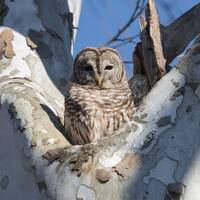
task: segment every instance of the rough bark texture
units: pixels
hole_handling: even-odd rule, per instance
[[[63,111],[63,97],[61,92],[63,85],[58,84],[66,63],[71,62],[70,49],[70,40],[62,39],[62,46],[59,42],[66,30],[59,27],[59,23],[53,23],[46,15],[46,6],[50,9],[56,5],[61,9],[66,1],[49,1],[48,5],[38,1],[37,3],[40,15],[36,15],[37,11],[35,4],[27,7],[29,11],[21,28],[14,26],[14,20],[11,20],[11,16],[19,14],[14,12],[3,20],[13,24],[12,33],[14,37],[11,43],[14,57],[6,57],[6,46],[3,47],[0,62],[0,149],[0,199],[5,200],[15,199],[24,200],[40,200],[44,199],[59,200],[73,200],[77,199],[90,200],[100,200],[104,199],[115,200],[140,200],[183,199],[200,200],[200,176],[199,172],[200,162],[199,156],[200,136],[200,124],[200,39],[196,40],[193,46],[182,59],[180,63],[159,81],[154,86],[137,110],[134,116],[134,121],[109,138],[103,138],[96,143],[79,146],[71,146],[63,135],[62,117]],[[63,55],[63,51],[57,51],[61,48],[69,48],[67,60]],[[27,24],[28,16],[32,13],[36,14],[31,16],[31,20],[38,22]],[[12,10],[11,2],[6,2],[9,8],[8,15]],[[48,74],[45,63],[51,63]],[[57,22],[59,14],[51,18]],[[42,27],[45,34],[41,37],[40,28]],[[39,53],[44,46],[46,51]],[[0,33],[6,30],[6,28],[1,28]],[[29,31],[31,24],[34,31]],[[29,32],[30,40],[26,38]],[[38,30],[36,25],[40,24]],[[12,2],[16,7],[16,2]]]
[[[160,80],[151,91],[140,106],[134,117],[134,121],[118,133],[110,138],[101,139],[98,143],[81,146],[75,146],[71,147],[62,134],[62,127],[59,122],[56,111],[58,107],[50,97],[35,83],[26,78],[27,74],[23,73],[23,77],[11,78],[12,75],[1,77],[1,109],[0,113],[1,119],[1,164],[1,174],[0,182],[2,199],[12,199],[15,192],[24,194],[19,199],[30,199],[30,192],[33,199],[53,199],[57,200],[74,199],[129,199],[141,199],[160,200],[167,196],[179,194],[187,199],[198,200],[200,196],[199,185],[200,176],[198,172],[199,164],[199,120],[200,106],[199,102],[200,66],[200,42],[196,41],[192,48],[184,57],[179,65]],[[14,37],[13,46],[16,54],[24,57],[28,54],[34,54],[26,44],[25,38],[14,31]],[[16,49],[19,40],[23,45],[23,56]],[[5,74],[13,65],[9,65],[0,72]],[[16,68],[20,71],[27,66],[23,66]],[[32,70],[27,67],[27,72]]]
[[[200,14],[200,3],[198,3],[198,4],[185,13],[171,24],[169,26],[165,27],[162,28],[163,33],[163,41],[162,41],[164,48],[164,55],[166,59],[168,64],[177,56],[183,52],[183,51],[187,46],[199,33],[200,22],[199,18]]]
[[[168,26],[164,27],[160,22],[159,18],[154,1],[155,0],[149,0],[146,7],[145,12],[145,17],[142,16],[140,20],[141,32],[141,42],[138,43],[134,51],[133,56],[135,70],[134,73],[143,75],[147,77],[149,88],[152,88],[157,81],[168,71],[168,66],[173,59],[181,53],[182,53],[187,46],[199,33],[200,21],[199,23],[200,4],[198,4],[191,9]]]
[[[134,73],[143,75],[147,77],[148,83],[149,88],[152,88],[155,84],[166,72],[165,66],[166,62],[166,60],[164,57],[162,43],[162,37],[159,18],[154,1],[155,0],[149,0],[146,7],[145,12],[145,17],[142,16],[140,19],[141,35],[141,42],[139,42],[134,51],[133,56],[135,71]]]
[[[64,99],[63,97],[65,84],[71,75],[72,67],[72,63],[71,48],[75,34],[73,26],[77,27],[80,13],[81,4],[81,0],[48,0],[44,1],[32,0],[26,0],[14,1],[6,0],[0,2],[0,11],[1,15],[0,24],[9,28],[0,27],[0,32],[0,121],[0,199],[5,200],[16,199],[23,200],[52,199],[46,192],[47,186],[43,179],[45,175],[44,167],[47,167],[47,161],[41,156],[49,150],[70,145],[61,133],[63,130],[62,124],[64,111]]]

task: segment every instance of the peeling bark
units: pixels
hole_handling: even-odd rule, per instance
[[[199,157],[200,135],[199,136],[200,100],[200,41],[199,37],[177,66],[159,80],[137,109],[134,115],[134,120],[108,138],[101,138],[98,142],[86,145],[72,146],[63,135],[64,131],[62,124],[63,116],[63,96],[59,89],[52,83],[57,77],[51,79],[46,73],[44,64],[36,51],[30,47],[35,46],[29,41],[27,42],[26,37],[11,28],[14,37],[11,42],[15,53],[14,57],[6,58],[3,53],[0,62],[0,146],[1,150],[0,157],[1,162],[0,169],[0,199],[61,200],[71,199],[98,200],[106,199],[121,200],[141,199],[158,200],[167,198],[176,199],[186,199],[199,200],[200,196],[199,187],[200,180],[199,169],[200,164]],[[61,45],[59,41],[62,34],[58,33],[59,38],[52,29],[52,24],[42,22],[48,26],[45,33],[38,30],[32,32],[37,42],[56,41]],[[56,60],[62,57],[62,53],[55,54],[55,49],[51,46],[53,57],[44,58],[51,62],[51,58]],[[7,28],[0,28],[1,34]],[[58,68],[59,74],[63,71]],[[51,0],[50,5],[54,5]]]
[[[1,60],[3,55],[7,58],[12,59],[15,54],[13,50],[12,41],[14,38],[12,31],[10,29],[6,29],[3,31],[2,32],[0,36],[0,58]]]
[[[133,58],[137,61],[135,61],[136,72],[146,76],[148,80],[149,87],[152,88],[159,79],[165,75],[166,71],[165,67],[166,61],[163,54],[163,50],[162,43],[161,44],[162,37],[159,18],[154,1],[155,0],[149,0],[146,7],[145,12],[145,17],[142,16],[140,20],[141,34],[141,41],[136,47]]]
[[[163,199],[167,196],[174,195],[174,189],[180,197],[183,193],[186,199],[195,191],[194,200],[198,200],[200,195],[199,190],[195,190],[194,184],[196,184],[200,178],[199,173],[190,172],[190,168],[198,167],[198,159],[195,158],[195,151],[198,151],[199,141],[199,117],[200,109],[198,97],[198,85],[200,84],[199,73],[200,73],[199,62],[200,58],[198,53],[200,44],[198,39],[193,47],[185,56],[177,68],[173,69],[158,82],[147,96],[139,107],[134,117],[134,121],[115,134],[107,138],[102,138],[98,142],[81,146],[71,146],[63,135],[63,129],[57,113],[58,109],[52,98],[45,94],[43,90],[39,89],[36,83],[24,78],[11,78],[3,76],[0,83],[1,89],[1,101],[2,107],[0,113],[11,117],[11,120],[6,119],[12,133],[0,132],[12,138],[12,141],[18,141],[20,149],[24,152],[23,167],[36,177],[36,187],[43,195],[48,194],[49,198],[57,200],[72,199],[80,198],[85,199],[142,199],[143,197],[154,200],[159,199]],[[1,187],[6,189],[10,178],[9,173],[2,177],[1,183]],[[14,35],[13,45],[15,49],[15,39],[17,39],[17,33],[13,31]],[[190,86],[191,82],[197,85],[195,92]],[[1,124],[2,130],[7,130],[5,125]],[[31,51],[27,45],[25,52]],[[180,187],[172,184],[176,183],[180,183]],[[27,139],[23,142],[22,136]],[[9,161],[16,162],[15,159]],[[24,37],[24,41],[26,45],[26,41]],[[190,130],[190,134],[186,133]]]
[[[0,134],[2,138],[0,144],[1,148],[0,158],[1,162],[0,167],[0,199],[5,200],[13,199],[26,200],[48,200],[53,199],[47,192],[49,187],[44,179],[46,175],[45,168],[47,169],[49,164],[43,156],[46,152],[53,151],[63,148],[70,145],[63,135],[64,98],[63,99],[65,83],[71,75],[72,63],[71,48],[75,31],[71,25],[77,26],[80,13],[81,0],[70,2],[70,9],[68,4],[69,2],[64,0],[58,1],[46,0],[44,6],[40,1],[28,0],[19,1],[0,1],[0,9],[1,15],[0,24],[8,28],[1,27],[0,30],[0,101]],[[74,18],[63,20],[63,16],[72,15],[73,12]],[[60,196],[59,192],[54,195]],[[31,35],[35,37],[26,37]],[[50,14],[50,10],[54,11]]]
[[[185,50],[187,46],[199,33],[199,29],[200,25],[199,22],[200,4],[198,4],[181,16],[171,24],[169,26],[165,27],[161,24],[159,18],[155,5],[154,0],[149,0],[146,7],[145,12],[145,17],[142,16],[140,20],[141,32],[141,42],[137,44],[133,54],[134,66],[136,68],[135,73],[145,75],[148,80],[149,87],[152,88],[157,81],[168,71],[168,66],[172,60]]]

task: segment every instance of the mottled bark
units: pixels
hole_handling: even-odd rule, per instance
[[[81,4],[81,0],[48,0],[44,1],[30,0],[26,0],[14,1],[6,0],[0,2],[0,22],[2,26],[0,30],[0,133],[0,200],[7,200],[13,199],[26,200],[52,199],[46,191],[48,186],[42,177],[44,177],[46,172],[42,171],[48,166],[46,160],[41,156],[46,152],[53,149],[68,146],[69,143],[62,134],[63,133],[64,99],[65,85],[71,74],[73,59],[72,61],[71,49],[75,35],[75,30],[72,26],[77,27],[80,13]]]
[[[200,4],[198,4],[181,16],[171,24],[169,26],[165,27],[161,24],[159,18],[155,4],[153,0],[149,0],[146,7],[145,12],[145,17],[142,16],[140,20],[141,32],[141,42],[137,44],[133,54],[134,66],[136,69],[133,73],[140,74],[147,76],[149,88],[152,88],[155,84],[168,70],[167,68],[171,61],[181,53],[182,53],[187,46],[199,33],[200,21],[199,23]]]
[[[6,45],[1,47],[2,57],[0,61],[0,155],[0,199],[5,200],[15,199],[24,200],[31,199],[38,200],[46,199],[59,200],[74,199],[94,200],[110,199],[117,200],[130,200],[134,199],[138,200],[147,199],[151,200],[172,199],[186,199],[199,200],[200,196],[199,186],[200,178],[199,170],[200,162],[199,155],[200,137],[199,133],[200,129],[199,123],[200,111],[200,39],[196,40],[192,47],[186,54],[178,65],[157,82],[138,108],[134,116],[134,121],[128,123],[126,127],[107,138],[103,138],[96,143],[79,146],[71,146],[63,135],[64,130],[62,125],[63,115],[63,97],[62,92],[63,82],[57,85],[61,79],[65,64],[72,62],[63,58],[63,51],[57,50],[66,48],[70,49],[70,43],[64,36],[68,37],[61,31],[66,31],[64,27],[57,30],[46,17],[44,6],[40,1],[39,5],[40,15],[35,15],[36,18],[31,17],[32,21],[40,24],[38,29],[29,30],[27,21],[20,28],[13,25],[12,29],[1,28],[0,33],[4,35],[6,31],[11,39],[9,49],[12,47],[13,56],[7,56]],[[62,10],[65,1],[54,1],[49,1],[48,6],[53,5]],[[37,11],[36,7],[32,7],[24,20],[28,20],[29,13]],[[56,22],[58,15],[51,14]],[[50,72],[48,74],[45,63],[48,64]],[[15,23],[5,18],[4,22]],[[66,50],[69,54],[67,58],[71,58],[70,51]],[[44,31],[39,32],[42,26]],[[61,67],[56,68],[60,62]],[[43,23],[39,23],[42,17]],[[54,26],[63,25],[58,23]],[[8,40],[3,37],[7,44]],[[7,1],[9,9],[11,7]]]
[[[13,65],[9,65],[0,72],[9,74],[1,77],[1,109],[0,113],[1,139],[1,162],[6,164],[1,166],[2,175],[0,180],[1,194],[6,200],[6,197],[13,198],[14,192],[22,192],[24,197],[29,198],[30,191],[35,199],[53,199],[57,200],[74,199],[128,199],[140,199],[145,198],[154,200],[167,198],[174,195],[185,196],[185,199],[191,199],[198,200],[200,196],[199,189],[199,181],[200,177],[197,169],[199,165],[198,153],[199,149],[199,119],[200,107],[199,103],[200,65],[200,43],[198,39],[190,51],[185,55],[179,65],[162,78],[151,91],[140,106],[134,116],[134,121],[129,124],[110,138],[103,138],[96,143],[82,146],[71,146],[63,136],[63,128],[58,115],[59,106],[55,103],[53,98],[48,96],[38,84],[27,77],[29,67],[24,71],[26,65],[17,68],[19,72],[13,69],[9,72]],[[16,55],[12,57],[31,55],[35,54],[27,45],[24,37],[13,31],[14,35],[13,45]],[[24,52],[16,51],[19,39]],[[17,72],[21,77],[12,77]],[[24,187],[23,191],[19,189],[17,185]]]

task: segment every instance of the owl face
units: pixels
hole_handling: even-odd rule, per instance
[[[122,60],[118,52],[110,48],[87,48],[83,50],[77,55],[77,56],[74,63],[74,77],[76,81],[77,82],[82,85],[87,85],[94,86],[100,89],[105,89],[114,88],[124,77],[124,68]]]

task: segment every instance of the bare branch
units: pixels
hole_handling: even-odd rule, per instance
[[[178,55],[182,52],[184,51],[184,50],[187,46],[200,32],[200,22],[199,18],[200,12],[200,3],[197,4],[197,5],[192,8],[183,15],[176,20],[170,25],[164,28],[163,29],[163,41],[162,39],[164,50],[164,54],[168,64]]]
[[[112,46],[112,48],[117,48],[121,47],[130,43],[135,44],[133,45],[137,44],[137,42],[133,40],[138,37],[139,37],[139,34],[136,35],[131,37],[124,38],[120,39],[122,38],[118,38],[115,42],[119,42],[121,43]]]
[[[154,87],[152,86],[166,73],[165,66],[166,61],[163,55],[163,52],[161,40],[162,37],[161,32],[159,18],[156,7],[154,1],[155,0],[149,0],[146,7],[145,12],[145,17],[142,16],[140,20],[141,32],[141,43],[138,43],[137,48],[135,48],[134,56],[136,67],[136,71],[141,73],[147,77],[149,84],[150,87]]]
[[[118,40],[132,40],[139,37],[140,35],[141,34],[136,34],[136,35],[124,38],[118,38]]]
[[[133,64],[133,61],[123,61],[124,64]]]
[[[110,40],[107,40],[109,41],[105,43],[105,46],[107,46],[114,42],[118,41],[119,38],[124,31],[127,30],[128,27],[141,15],[145,7],[144,4],[145,6],[145,0],[137,0],[135,9],[134,10],[130,18],[126,24],[120,29],[119,30],[117,34],[113,36]]]

